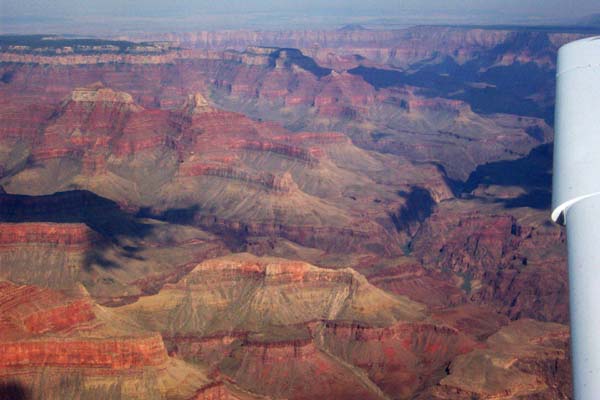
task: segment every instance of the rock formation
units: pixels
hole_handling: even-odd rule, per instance
[[[451,27],[419,27],[385,31],[355,29],[321,32],[205,32],[136,37],[172,43],[65,39],[69,46],[34,37],[5,39],[22,42],[0,46],[0,279],[0,397],[108,399],[150,398],[173,399],[375,399],[570,398],[565,232],[546,221],[550,189],[554,60],[557,47],[578,35],[547,30]]]
[[[25,393],[44,391],[44,398],[57,399],[74,395],[80,398],[93,398],[138,396],[142,394],[167,398],[187,398],[195,393],[194,385],[198,388],[211,381],[202,372],[187,364],[169,358],[160,335],[156,333],[146,332],[113,317],[111,312],[95,305],[85,294],[80,293],[74,297],[50,290],[32,286],[19,286],[5,281],[0,283],[0,306],[2,313],[0,324],[0,381],[3,389],[11,387]],[[153,382],[146,378],[147,373],[157,379]]]

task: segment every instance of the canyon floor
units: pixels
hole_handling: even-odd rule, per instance
[[[571,30],[428,26],[397,30],[346,29],[326,31],[233,31],[142,35],[96,39],[37,35],[0,37],[0,398],[23,399],[469,399],[571,399],[565,231],[550,222],[555,58],[559,46],[584,35]]]

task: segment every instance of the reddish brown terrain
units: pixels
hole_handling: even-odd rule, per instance
[[[95,305],[82,288],[78,293],[68,295],[60,292],[29,285],[21,286],[5,281],[0,283],[0,305],[2,313],[0,340],[1,357],[0,362],[0,378],[3,396],[16,396],[11,398],[38,398],[42,393],[44,398],[85,398],[108,399],[118,397],[160,398],[165,397],[182,399],[199,398],[205,386],[222,382],[208,378],[202,370],[168,355],[161,337],[157,332],[147,332],[114,316],[110,310]],[[222,398],[226,398],[229,388],[222,388]]]
[[[72,38],[0,37],[0,398],[163,399],[571,399],[565,233],[547,220],[550,191],[554,61],[557,47],[579,35],[557,31],[421,27],[391,31],[221,32],[130,36],[117,39],[155,41],[147,43],[97,41],[93,48]]]

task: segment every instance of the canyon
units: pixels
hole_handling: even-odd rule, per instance
[[[559,46],[584,34],[561,30],[425,26],[399,30],[352,30],[269,32],[233,31],[122,35],[101,39],[26,36],[0,38],[0,397],[27,399],[317,399],[571,399],[565,231],[549,222],[555,56]]]

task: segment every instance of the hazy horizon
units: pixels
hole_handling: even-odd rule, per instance
[[[253,1],[229,0],[218,2],[183,0],[160,1],[110,0],[99,2],[67,0],[37,0],[31,1],[3,0],[0,5],[0,31],[4,33],[44,32],[49,33],[115,33],[146,30],[150,32],[232,29],[329,29],[352,23],[362,24],[369,27],[392,28],[423,24],[543,24],[574,23],[578,19],[591,14],[600,13],[600,6],[597,0],[564,1],[558,0],[446,0],[408,0],[402,1],[374,0],[367,3],[357,0],[333,0],[325,3],[315,0],[298,1],[284,0],[257,0]]]

